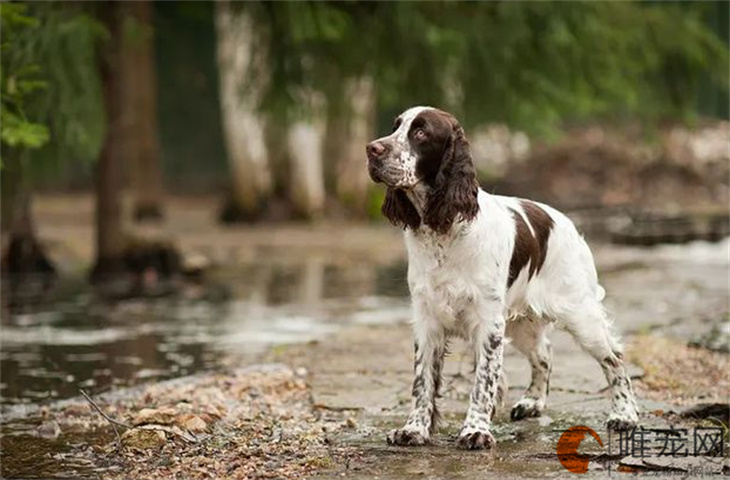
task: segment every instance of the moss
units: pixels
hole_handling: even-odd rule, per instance
[[[314,457],[307,459],[307,464],[312,467],[319,469],[331,469],[336,465],[334,460],[330,456],[326,455],[327,456],[322,456]]]

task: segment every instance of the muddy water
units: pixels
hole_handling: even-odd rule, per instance
[[[330,264],[320,256],[282,262],[274,251],[270,256],[228,269],[218,269],[205,287],[191,286],[175,297],[110,301],[90,290],[83,277],[62,279],[42,295],[20,295],[4,301],[0,350],[0,392],[4,411],[21,408],[19,404],[42,403],[78,395],[80,387],[94,394],[116,386],[128,386],[144,381],[180,376],[217,367],[225,356],[253,356],[274,344],[305,342],[334,331],[343,324],[391,322],[407,315],[404,262],[379,265],[364,261]]]

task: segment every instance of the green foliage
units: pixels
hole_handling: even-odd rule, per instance
[[[433,104],[452,110],[469,125],[498,121],[535,133],[549,134],[563,122],[592,118],[622,119],[628,116],[653,121],[665,118],[692,119],[701,79],[708,77],[717,88],[727,89],[729,56],[727,47],[702,17],[715,6],[710,2],[343,2],[287,2],[245,2],[241,8],[248,9],[267,44],[258,51],[267,61],[261,63],[264,74],[270,77],[269,89],[263,108],[276,113],[302,109],[300,89],[322,92],[331,102],[340,99],[343,78],[368,74],[375,79],[382,108],[398,110],[414,104]]]
[[[38,20],[27,15],[25,5],[4,3],[0,7],[0,19],[3,36],[0,51],[2,62],[0,73],[0,139],[5,146],[35,149],[40,148],[48,142],[49,134],[46,126],[28,119],[25,105],[28,97],[37,91],[45,88],[47,84],[38,78],[38,67],[26,60],[13,55],[12,49],[18,38],[23,35],[24,31],[38,29]]]
[[[31,174],[62,168],[70,161],[95,159],[101,147],[105,130],[105,116],[97,63],[97,51],[100,41],[106,37],[106,30],[93,18],[90,6],[75,2],[2,3],[1,7],[3,26],[2,63],[3,146],[18,148],[21,155],[26,158]]]
[[[366,214],[367,218],[380,220],[382,219],[381,206],[383,205],[385,198],[385,189],[380,186],[371,185],[368,192],[367,201]]]

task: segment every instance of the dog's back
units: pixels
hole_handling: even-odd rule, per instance
[[[556,320],[564,319],[566,310],[576,310],[604,299],[605,291],[599,284],[593,256],[588,245],[571,220],[563,213],[545,204],[518,198],[493,195],[494,203],[511,212],[513,223],[513,235],[517,236],[521,233],[516,226],[515,215],[519,215],[528,228],[531,236],[540,235],[540,226],[533,225],[535,215],[526,215],[525,206],[533,211],[541,210],[551,221],[538,256],[544,257],[540,265],[532,264],[540,262],[540,258],[530,258],[529,263],[522,268],[507,291],[506,304],[511,313],[521,314],[526,312]]]

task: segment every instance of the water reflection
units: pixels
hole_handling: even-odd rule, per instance
[[[215,367],[223,356],[230,354],[252,355],[271,344],[310,341],[351,322],[381,323],[407,320],[408,313],[405,262],[378,266],[366,260],[335,262],[320,254],[307,256],[298,260],[278,261],[276,255],[215,272],[205,285],[191,285],[174,297],[150,299],[130,299],[110,303],[92,292],[83,278],[64,278],[41,296],[3,298],[2,333],[0,341],[0,393],[4,408],[11,404],[30,403],[78,395],[78,388],[97,391],[150,379],[173,377]]]

